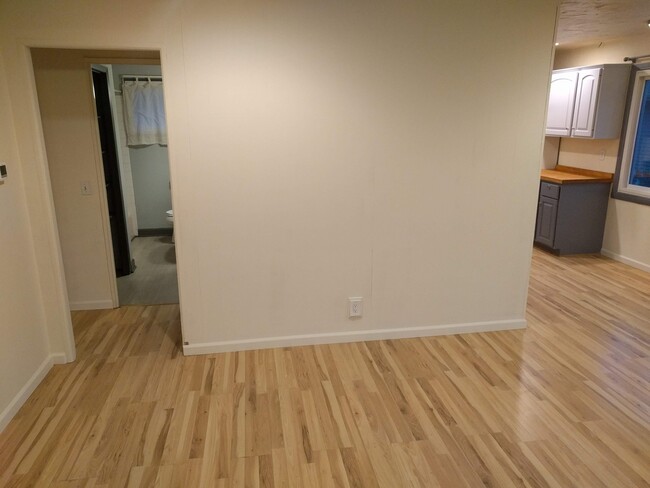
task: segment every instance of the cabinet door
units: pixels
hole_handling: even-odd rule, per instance
[[[559,136],[569,136],[571,131],[577,80],[578,76],[578,71],[563,71],[554,73],[551,79],[547,120],[546,131],[546,135]]]
[[[552,248],[554,247],[555,234],[557,218],[558,204],[558,200],[550,198],[544,196],[540,196],[538,207],[535,237],[535,242],[540,243]]]
[[[598,95],[598,91],[601,72],[600,68],[580,70],[578,74],[576,96],[571,135],[574,137],[592,137],[594,132],[594,128]]]

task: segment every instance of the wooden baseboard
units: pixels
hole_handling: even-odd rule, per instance
[[[92,310],[111,309],[116,307],[112,300],[97,300],[95,301],[88,301],[70,302],[69,306],[71,311],[88,310]]]
[[[410,338],[467,333],[499,331],[525,328],[527,325],[525,319],[507,320],[443,325],[368,330],[301,335],[259,338],[253,339],[187,344],[183,346],[184,355],[195,355],[282,347],[312,345],[342,343],[378,340]]]
[[[138,229],[138,237],[143,237],[166,236],[172,236],[173,232],[173,227],[166,228],[160,228],[142,229]]]

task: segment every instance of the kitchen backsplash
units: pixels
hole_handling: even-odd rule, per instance
[[[572,138],[562,138],[559,149],[557,164],[611,173],[615,173],[619,143],[619,139],[595,140],[591,140]]]

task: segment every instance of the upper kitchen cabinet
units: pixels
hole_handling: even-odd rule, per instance
[[[596,139],[614,139],[620,137],[630,70],[630,64],[608,64],[597,66],[555,70],[552,75],[550,89],[546,135],[551,136]]]
[[[578,70],[559,70],[553,72],[551,80],[547,120],[546,131],[546,135],[553,136],[569,137],[571,134],[571,127],[573,116]]]

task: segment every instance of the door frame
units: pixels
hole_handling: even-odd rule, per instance
[[[23,106],[24,122],[27,126],[27,131],[20,134],[17,141],[26,187],[33,185],[31,201],[28,205],[39,283],[43,300],[44,326],[50,345],[49,361],[54,364],[72,362],[76,359],[76,348],[57,221],[38,97],[36,86],[31,49],[70,49],[86,51],[108,51],[125,53],[137,51],[158,51],[159,59],[102,56],[84,58],[88,73],[88,79],[92,90],[92,64],[164,64],[164,49],[161,45],[143,47],[85,46],[63,45],[56,43],[23,39],[17,42],[14,62],[18,68],[7,80],[10,95],[15,89],[19,96],[17,102]],[[112,262],[112,245],[108,228],[108,212],[103,181],[103,169],[97,173],[102,183],[98,188],[104,203],[101,207],[103,227],[108,256]],[[92,121],[95,128],[93,140],[96,155],[95,164],[101,164],[97,118]],[[117,283],[114,271],[114,264],[108,263],[112,268],[111,280],[114,284],[115,302],[117,307]],[[91,96],[87,103],[95,104]],[[26,87],[20,91],[19,86]]]
[[[92,121],[93,131],[93,141],[95,170],[97,175],[97,182],[98,196],[101,203],[100,210],[102,225],[102,231],[106,256],[106,263],[109,273],[109,285],[111,294],[112,308],[119,308],[119,298],[117,284],[116,270],[114,260],[114,253],[110,223],[106,190],[106,184],[101,149],[101,145],[99,131],[98,116],[96,108],[95,101],[91,99],[92,111],[94,116]],[[94,87],[92,75],[93,68],[99,64],[93,63],[85,58],[85,63],[88,73],[88,79],[94,95]],[[111,71],[105,68],[104,72]],[[109,95],[110,93],[110,83],[109,85]]]

